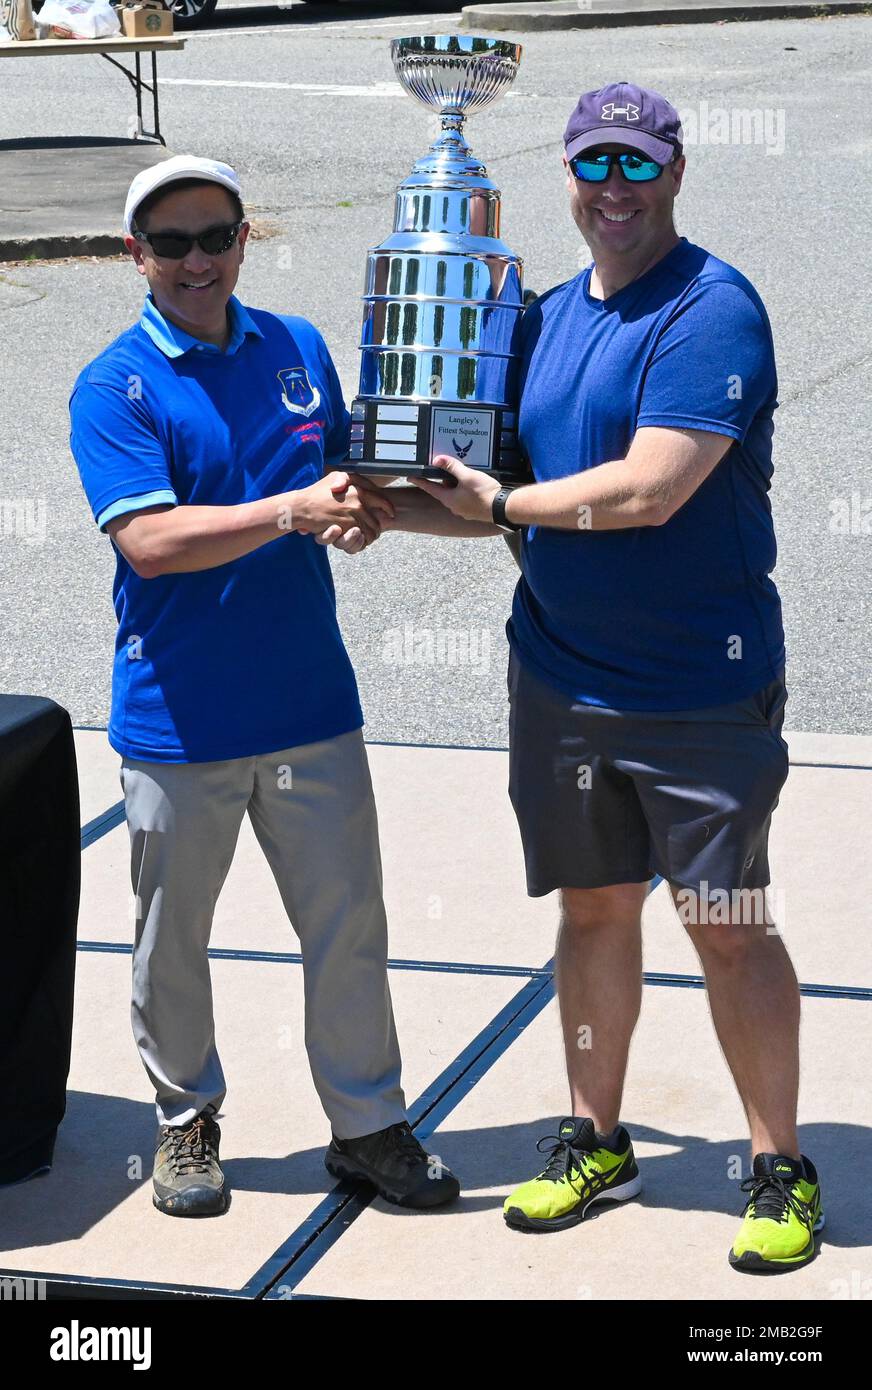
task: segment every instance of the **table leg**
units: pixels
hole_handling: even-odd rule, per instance
[[[140,53],[138,50],[134,53],[135,63],[135,84],[137,108],[137,138],[141,137],[143,133],[142,106],[142,85],[140,63]]]
[[[135,88],[137,110],[135,138],[155,139],[166,147],[166,142],[160,131],[159,122],[159,104],[157,80],[156,49],[151,49],[151,67],[152,79],[151,86],[142,78],[140,58],[140,50],[134,51],[135,69],[133,73],[107,53],[103,52],[100,56],[124,73],[130,83]],[[151,92],[153,99],[154,130],[149,132],[143,129],[142,95],[143,89]]]
[[[157,66],[156,61],[156,50],[152,50],[151,55],[152,80],[153,102],[154,134],[156,138],[162,145],[166,146],[166,143],[160,131],[159,115],[158,94]]]

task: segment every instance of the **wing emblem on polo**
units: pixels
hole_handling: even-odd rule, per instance
[[[308,417],[319,407],[321,399],[319,390],[311,384],[306,367],[293,367],[278,371],[277,377],[281,387],[282,401],[286,409],[293,413]]]

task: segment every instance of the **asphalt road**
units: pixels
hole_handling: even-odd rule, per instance
[[[503,236],[526,259],[526,284],[540,291],[575,274],[588,256],[567,213],[560,163],[561,133],[579,91],[624,77],[663,90],[681,110],[767,108],[773,122],[768,143],[693,145],[677,210],[679,231],[741,268],[759,289],[773,321],[781,384],[773,500],[780,546],[778,570],[789,642],[790,728],[870,734],[870,553],[872,497],[868,444],[872,414],[868,218],[870,19],[853,18],[653,27],[526,36],[522,68],[511,96],[468,123],[469,139],[503,189]],[[390,231],[394,188],[427,145],[434,122],[401,92],[392,75],[387,38],[405,31],[452,28],[452,12],[403,18],[388,7],[345,5],[306,14],[305,9],[221,8],[213,30],[192,37],[185,52],[162,59],[162,122],[170,148],[228,160],[242,175],[249,212],[279,224],[280,235],[251,244],[237,292],[247,304],[310,316],[328,338],[349,397],[355,393],[361,288],[366,250]],[[144,286],[128,261],[85,261],[0,268],[2,498],[44,499],[45,539],[29,541],[6,527],[0,535],[0,688],[49,695],[68,707],[77,725],[106,724],[113,631],[111,548],[92,523],[68,449],[67,395],[78,370],[139,315]],[[391,535],[360,557],[334,557],[341,620],[359,677],[371,740],[502,746],[506,742],[505,637],[515,570],[501,539],[467,543]],[[6,64],[0,135],[125,134],[131,96],[119,76],[95,58]],[[466,661],[402,664],[387,658],[404,628],[459,634]],[[834,530],[842,501],[848,532]]]

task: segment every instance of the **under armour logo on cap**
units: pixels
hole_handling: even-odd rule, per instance
[[[610,102],[603,106],[601,115],[603,119],[611,120],[618,116],[622,116],[628,121],[635,121],[639,119],[640,109],[637,105],[630,103],[624,106],[617,106],[615,102]]]
[[[625,82],[616,82],[595,91],[583,93],[569,119],[564,135],[565,156],[568,161],[585,151],[603,144],[619,144],[639,152],[646,158],[665,165],[681,154],[683,136],[678,112],[660,93]]]

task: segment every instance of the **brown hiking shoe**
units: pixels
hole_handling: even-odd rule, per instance
[[[154,1205],[161,1211],[174,1216],[193,1217],[221,1214],[228,1207],[224,1176],[219,1163],[220,1128],[213,1118],[214,1110],[210,1105],[186,1126],[161,1126],[159,1133],[153,1170]]]

